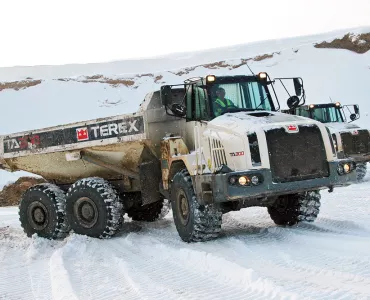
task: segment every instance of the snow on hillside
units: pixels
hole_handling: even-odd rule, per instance
[[[51,66],[0,68],[0,102],[2,114],[0,120],[0,134],[5,134],[84,120],[133,112],[137,110],[146,93],[159,89],[160,85],[182,83],[184,79],[205,74],[250,74],[246,62],[254,72],[266,71],[273,77],[301,76],[304,80],[308,102],[322,103],[332,100],[348,104],[359,103],[361,110],[361,117],[356,123],[363,126],[370,124],[370,84],[370,51],[362,54],[342,49],[314,48],[315,43],[329,42],[336,38],[342,38],[348,31],[342,30],[326,34],[277,40],[273,40],[199,52],[174,54],[169,56],[140,60],[131,60],[98,64]],[[370,26],[352,30],[354,42],[362,43],[354,38],[360,34],[370,32]],[[0,187],[15,177],[0,171]],[[286,107],[286,92],[279,94],[282,108]]]
[[[330,42],[336,38],[342,38],[348,31],[342,30],[334,32],[318,35],[260,42],[199,52],[174,54],[164,57],[96,64],[0,68],[0,103],[2,112],[0,120],[0,134],[5,134],[90,119],[132,112],[137,110],[146,93],[159,89],[160,85],[182,83],[186,78],[208,74],[222,75],[227,74],[251,74],[246,64],[247,62],[254,72],[266,71],[273,77],[301,76],[304,80],[308,102],[322,103],[332,100],[348,104],[359,103],[361,110],[361,118],[355,122],[366,127],[370,122],[370,105],[368,100],[370,93],[370,51],[362,54],[343,49],[314,48],[315,43]],[[353,43],[364,43],[361,39],[357,42],[356,37],[363,33],[370,33],[370,26],[351,30]],[[0,188],[14,177],[0,170]],[[279,97],[282,108],[286,107],[287,94],[283,93]]]

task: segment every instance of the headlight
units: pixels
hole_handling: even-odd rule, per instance
[[[347,174],[354,170],[355,168],[355,164],[352,162],[348,162],[346,163],[342,163],[338,164],[337,169],[338,174],[340,175]]]
[[[228,178],[228,181],[230,185],[237,186],[249,187],[252,186],[257,186],[263,183],[264,179],[262,175],[261,174],[257,174],[255,173],[256,174],[237,175],[233,175]]]
[[[213,75],[208,75],[206,78],[207,82],[214,82],[216,79],[217,78]]]
[[[253,185],[258,185],[260,182],[259,178],[257,177],[259,176],[254,175],[253,177],[252,175],[251,181]]]
[[[239,177],[238,181],[240,185],[244,185],[242,186],[249,184],[249,180],[250,181],[248,177],[244,176],[240,176],[242,177]]]
[[[343,175],[344,174],[344,170],[342,165],[340,163],[337,168],[337,171],[339,175]]]

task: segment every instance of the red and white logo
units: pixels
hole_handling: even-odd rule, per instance
[[[298,126],[294,125],[290,125],[286,126],[288,132],[298,132]]]
[[[232,156],[243,156],[244,155],[244,151],[238,151],[240,152],[235,152],[229,154]]]
[[[353,130],[352,133],[354,135],[358,135],[359,134],[357,130]]]
[[[77,128],[76,131],[77,137],[77,141],[82,141],[89,140],[89,136],[87,127],[82,127],[84,128]]]

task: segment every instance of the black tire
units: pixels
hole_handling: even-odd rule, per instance
[[[300,194],[288,195],[281,197],[275,202],[273,206],[268,207],[268,212],[272,220],[278,225],[286,225],[291,226],[301,222],[314,222],[318,216],[319,212],[321,196],[319,191],[310,191]]]
[[[65,194],[58,186],[48,183],[41,183],[28,188],[22,196],[19,206],[19,218],[21,226],[29,238],[34,234],[47,239],[60,239],[66,237],[70,231],[70,227],[66,215],[66,201]]]
[[[174,221],[179,235],[184,242],[200,242],[212,240],[217,238],[221,230],[222,218],[222,214],[221,210],[213,205],[200,205],[197,200],[194,191],[191,178],[189,174],[186,170],[182,170],[174,176],[171,186],[171,203]]]
[[[357,181],[362,181],[365,176],[367,172],[367,163],[357,163],[356,165]]]
[[[98,177],[91,177],[79,180],[70,187],[67,193],[66,206],[67,216],[71,227],[75,233],[98,238],[110,238],[119,230],[123,222],[123,205],[117,193],[108,181]]]
[[[135,206],[127,210],[127,213],[130,218],[135,221],[139,221],[152,222],[162,219],[169,211],[169,210],[165,202],[166,199],[162,198],[160,201],[156,202],[143,206]]]

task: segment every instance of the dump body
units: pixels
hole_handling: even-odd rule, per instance
[[[12,134],[0,137],[0,167],[11,171],[22,170],[37,174],[49,180],[54,180],[60,184],[69,184],[80,178],[94,176],[100,176],[108,179],[116,177],[117,173],[113,172],[109,169],[92,164],[80,159],[76,160],[71,160],[70,156],[82,150],[87,153],[103,159],[104,161],[116,166],[129,169],[134,172],[138,173],[137,167],[145,145],[149,146],[146,133],[146,126],[143,114],[129,114],[92,120],[53,127]]]
[[[42,176],[46,179],[59,185],[69,185],[82,178],[97,176],[110,180],[119,180],[125,182],[127,191],[141,191],[139,180],[141,163],[150,161],[158,164],[161,156],[161,141],[166,134],[176,132],[182,135],[188,146],[194,146],[192,131],[183,119],[171,117],[167,115],[161,103],[159,90],[147,94],[138,111],[131,114],[125,114],[33,130],[21,132],[0,136],[0,168],[11,172],[21,170]],[[111,167],[107,167],[101,164],[91,163],[91,159],[98,159]],[[180,91],[178,94],[174,93],[174,97],[182,97],[184,92]],[[87,159],[81,159],[81,154],[85,155]]]

